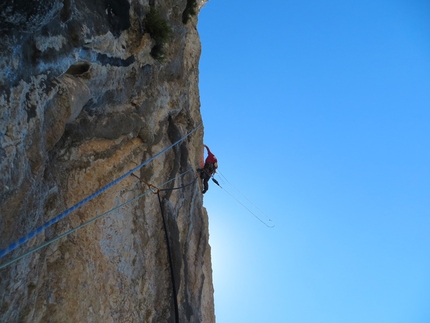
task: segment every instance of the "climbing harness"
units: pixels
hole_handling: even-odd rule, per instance
[[[265,216],[268,221],[272,223],[272,225],[270,225],[264,221],[258,216],[253,212],[237,198],[232,194],[220,185],[218,181],[213,177],[212,176],[212,181],[217,185],[237,202],[241,205],[250,213],[268,228],[273,228],[275,227],[275,223],[260,209],[253,203],[242,193],[234,186],[230,183],[224,175],[219,171],[216,172],[232,187],[246,200],[257,210],[263,215]]]
[[[169,150],[183,141],[198,129],[202,124],[201,122],[200,124],[187,134],[174,143],[141,164],[137,166],[120,177],[100,189],[86,198],[74,205],[57,216],[46,222],[46,223],[31,231],[26,235],[20,238],[19,240],[12,243],[6,248],[0,250],[0,258],[4,257],[7,254],[14,250],[28,241],[45,230],[88,202],[101,194],[111,187],[115,185],[133,173],[138,170]]]

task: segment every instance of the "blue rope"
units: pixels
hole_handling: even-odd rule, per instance
[[[0,269],[4,268],[17,261],[41,249],[82,228],[109,214],[114,211],[120,209],[120,208],[133,202],[150,193],[155,193],[150,189],[136,197],[129,200],[101,214],[85,222],[50,240],[45,242],[37,247],[33,248],[32,250],[28,251],[21,255],[5,263],[0,265]],[[159,186],[161,187],[169,183],[191,171],[192,169],[184,172],[176,177],[169,180]],[[161,192],[168,189],[160,189]],[[191,184],[195,182],[193,181]],[[177,188],[173,188],[172,190]]]
[[[31,239],[45,230],[65,217],[77,209],[96,197],[104,192],[121,181],[125,178],[149,163],[164,153],[180,143],[197,130],[201,126],[201,122],[199,125],[186,135],[171,145],[136,167],[131,170],[120,177],[100,189],[83,200],[74,205],[57,216],[46,222],[46,223],[31,231],[26,235],[20,238],[19,240],[12,243],[6,248],[0,250],[0,258],[11,252]]]

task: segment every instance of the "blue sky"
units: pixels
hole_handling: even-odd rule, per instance
[[[212,183],[204,201],[209,213],[217,322],[364,323],[430,323],[430,108],[430,3],[423,1],[273,1],[269,2],[210,0],[200,13],[198,28],[202,42],[202,55],[200,65],[200,90],[206,143],[218,157],[221,174],[276,223],[276,228],[268,229],[228,195]],[[243,202],[247,203],[236,190],[218,176],[222,186]]]

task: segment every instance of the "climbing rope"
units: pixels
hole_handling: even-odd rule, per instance
[[[176,190],[183,189],[193,184],[197,179],[197,177],[191,182],[185,185],[178,187],[165,189],[161,189],[154,185],[147,182],[134,174],[132,174],[133,176],[137,178],[148,186],[151,191],[155,194],[157,194],[158,191],[171,191]],[[189,170],[183,173],[184,174],[188,172],[192,170]]]
[[[170,270],[172,289],[172,296],[174,305],[175,315],[175,322],[179,323],[179,310],[177,296],[176,279],[175,279],[171,248],[170,247],[170,241],[165,217],[162,202],[160,195],[160,192],[165,191],[171,191],[185,188],[191,185],[197,181],[197,175],[192,182],[182,186],[174,188],[161,189],[152,184],[149,183],[133,174],[134,176],[138,178],[147,185],[152,192],[157,195],[158,200],[160,208],[165,236],[166,247]]]
[[[115,185],[133,173],[138,170],[169,150],[183,141],[198,129],[202,124],[202,122],[187,134],[183,137],[174,143],[141,164],[137,166],[117,179],[108,184],[89,196],[58,215],[37,228],[31,231],[26,235],[22,237],[18,240],[12,243],[6,248],[0,250],[0,258],[4,257],[7,254],[14,250],[28,241],[45,230],[88,202],[101,194],[111,187]]]
[[[172,296],[174,304],[175,316],[175,323],[179,323],[179,313],[177,297],[177,291],[175,281],[174,270],[172,256],[170,246],[170,241],[168,235],[167,226],[163,210],[162,203],[160,196],[160,192],[158,189],[157,194],[157,195],[160,207],[162,218],[166,244],[169,264],[171,277],[172,291]]]
[[[241,205],[250,213],[268,228],[272,228],[275,227],[275,223],[261,210],[253,203],[242,193],[234,186],[230,183],[224,175],[218,170],[217,169],[217,173],[231,186],[245,199],[257,210],[263,215],[267,218],[268,221],[272,223],[272,225],[269,225],[253,212],[245,205],[231,193],[221,186],[217,180],[213,178],[212,179],[214,182],[216,184],[224,191],[229,195],[237,202]]]
[[[88,225],[104,217],[110,213],[119,209],[126,205],[127,205],[137,200],[150,193],[155,193],[150,189],[141,194],[103,213],[85,222],[74,228],[69,230],[58,236],[44,243],[5,263],[0,265],[0,269],[4,268],[27,256],[32,254],[37,251],[55,242]],[[178,178],[183,176],[193,170],[191,169],[186,171],[171,179],[159,185],[161,187],[166,185],[171,182],[176,180]]]

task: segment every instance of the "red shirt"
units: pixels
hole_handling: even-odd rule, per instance
[[[208,154],[208,155],[205,161],[207,163],[217,163],[217,159],[214,154],[212,154],[209,148],[205,145],[204,145],[207,150]]]

